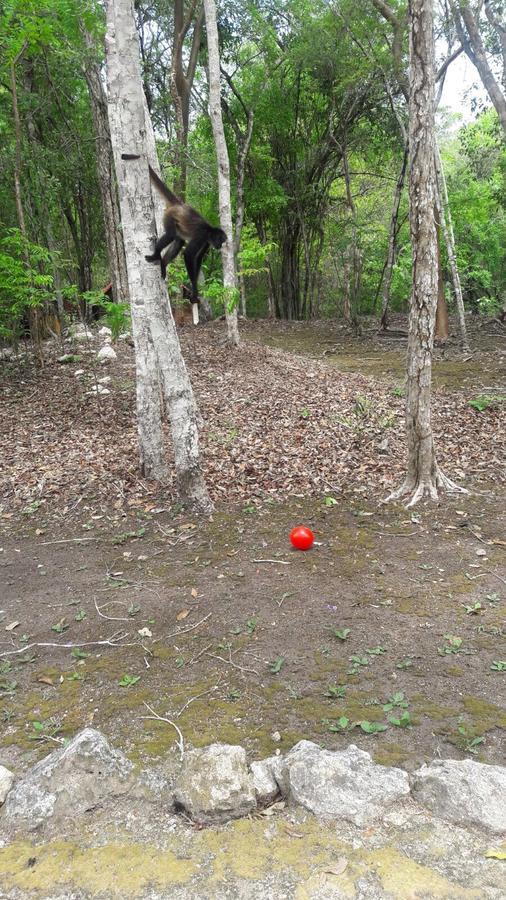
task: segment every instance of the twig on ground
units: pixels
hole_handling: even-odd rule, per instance
[[[229,660],[223,657],[215,654],[209,653],[207,655],[212,658],[220,660],[226,664],[228,664],[242,672],[249,672],[254,674],[259,677],[258,671],[252,668],[241,666],[233,661],[231,657],[232,655],[231,651],[229,651]]]
[[[185,628],[176,631],[166,635],[164,639],[166,639],[186,633],[197,628],[198,627],[211,617],[212,613],[210,613],[198,622]]]
[[[72,542],[80,542],[99,541],[103,540],[100,536],[88,537],[82,536],[77,538],[64,539],[41,542],[40,545],[44,546],[51,545],[62,544]]]
[[[213,645],[212,643],[211,643],[207,645],[187,663],[187,666],[190,665],[200,658],[203,654],[209,650]]]
[[[183,759],[184,753],[184,739],[181,730],[175,722],[165,717],[158,715],[147,702],[144,701],[144,706],[153,714],[149,716],[141,716],[140,718],[145,720],[152,719],[164,722],[174,728],[178,735],[178,741],[176,742],[180,753],[180,758]]]
[[[129,617],[111,617],[101,612],[103,608],[109,605],[114,604],[127,605],[120,601],[109,601],[100,607],[99,607],[97,603],[96,598],[94,598],[94,604],[97,612],[99,616],[105,619],[115,621],[130,621]]]
[[[258,563],[269,563],[286,565],[290,565],[289,561],[280,560],[276,559],[253,559],[253,562]]]
[[[68,649],[79,648],[87,646],[110,646],[117,647],[132,646],[134,645],[119,643],[127,637],[129,633],[118,631],[109,638],[104,640],[85,642],[67,643],[45,642],[36,642],[25,645],[15,650],[7,651],[0,653],[0,657],[24,653],[33,648],[51,647],[53,648]]]
[[[213,687],[190,698],[181,708],[176,714],[176,718],[179,718],[189,705],[196,700],[202,697],[214,692],[219,686],[221,678]]]

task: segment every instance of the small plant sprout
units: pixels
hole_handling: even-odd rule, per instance
[[[366,648],[366,653],[370,655],[381,655],[387,652],[385,647],[381,646],[376,646],[378,647],[370,648]]]
[[[394,707],[406,709],[408,707],[408,703],[403,692],[397,692],[393,693],[384,706],[383,704],[383,710],[387,712],[391,711]]]
[[[332,722],[327,719],[322,720],[322,724],[326,725],[329,732],[336,733],[341,732],[354,727],[349,718],[345,716],[341,716],[336,721]]]
[[[466,614],[478,614],[483,608],[481,603],[478,601],[472,605],[462,604],[462,605],[465,610]]]
[[[285,662],[284,657],[280,656],[276,658],[276,660],[269,664],[269,669],[272,674],[278,674],[281,670]]]
[[[501,672],[502,672],[506,671],[506,661],[493,661],[492,665],[490,667],[492,671]]]
[[[338,501],[334,498],[330,496],[326,495],[324,499],[324,505],[327,507],[333,507],[333,506],[337,505]]]
[[[393,716],[388,718],[388,722],[396,727],[405,728],[412,724],[412,723],[409,711],[405,710],[399,717]]]
[[[345,641],[349,636],[351,632],[351,628],[343,628],[341,629],[333,629],[332,634],[341,641]]]
[[[227,696],[229,700],[234,701],[239,699],[241,695],[240,691],[238,689],[234,688],[229,691]]]
[[[61,634],[69,628],[69,625],[66,620],[64,616],[60,621],[51,626],[51,630],[59,634]]]
[[[410,658],[406,658],[402,660],[401,660],[396,664],[396,668],[399,669],[404,669],[411,668],[413,665],[413,660]]]
[[[358,723],[359,726],[364,733],[369,734],[374,734],[386,731],[387,727],[386,725],[378,722],[370,722],[365,720]]]
[[[329,684],[326,690],[323,695],[330,699],[341,699],[345,696],[346,692],[346,687],[341,685],[333,684]]]
[[[479,746],[485,742],[485,736],[477,736],[473,737],[469,735],[464,725],[462,725],[457,728],[459,734],[463,739],[458,741],[458,745],[463,751],[475,754]]]
[[[118,685],[122,687],[129,687],[135,685],[139,681],[141,676],[132,676],[125,673],[118,682]]]
[[[249,618],[246,623],[246,627],[249,635],[253,635],[256,629],[258,621],[258,618],[255,617]]]
[[[446,644],[438,648],[438,654],[442,656],[462,652],[462,639],[454,635],[449,634],[445,634],[444,637],[447,642]]]
[[[349,658],[352,665],[350,669],[347,672],[348,675],[355,675],[360,672],[360,668],[368,666],[370,661],[368,657],[355,655]]]

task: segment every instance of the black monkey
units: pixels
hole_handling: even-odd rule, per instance
[[[164,232],[157,241],[153,254],[144,257],[150,262],[160,262],[161,275],[165,279],[167,264],[173,260],[185,245],[184,260],[192,288],[190,299],[192,303],[199,303],[197,282],[203,260],[210,246],[220,249],[227,239],[225,232],[220,228],[212,226],[193,208],[180,200],[164,183],[149,165],[150,177],[158,190],[167,200],[163,221]],[[162,251],[168,246],[167,252],[162,256]]]

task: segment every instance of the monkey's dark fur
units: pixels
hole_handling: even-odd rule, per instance
[[[165,184],[150,166],[149,170],[151,179],[161,194],[165,197],[167,202],[163,220],[164,232],[157,241],[153,254],[144,257],[150,262],[159,262],[163,279],[166,275],[167,264],[174,260],[184,246],[184,260],[192,288],[190,299],[192,303],[198,303],[198,278],[203,260],[210,246],[220,249],[227,239],[225,232],[220,228],[212,226],[193,208],[180,200]],[[163,256],[162,251],[167,247],[169,248]]]

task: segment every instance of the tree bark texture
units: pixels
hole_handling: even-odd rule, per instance
[[[83,27],[82,31],[87,52],[84,68],[84,73],[90,99],[95,135],[98,179],[104,220],[104,226],[109,266],[109,274],[112,285],[113,298],[117,302],[125,303],[129,301],[127,272],[120,213],[114,167],[114,161],[109,124],[106,98],[100,74],[100,68],[95,56],[95,46],[92,36]]]
[[[410,80],[409,113],[410,187],[410,227],[413,257],[413,278],[409,326],[406,413],[406,429],[408,450],[407,473],[404,483],[389,498],[394,499],[409,495],[411,506],[426,495],[437,500],[438,488],[457,489],[444,475],[437,465],[431,422],[431,385],[433,340],[438,291],[438,250],[435,218],[434,214],[436,195],[434,114],[434,59],[433,0],[410,0]]]
[[[136,352],[137,384],[137,414],[142,466],[146,475],[163,481],[167,470],[163,450],[159,383],[161,383],[171,425],[178,488],[182,499],[207,511],[211,507],[200,467],[196,406],[173,321],[165,285],[156,266],[145,261],[145,254],[153,245],[156,235],[153,205],[151,200],[148,167],[148,134],[152,134],[151,122],[146,117],[139,61],[139,51],[132,0],[107,0],[107,23],[106,50],[109,116],[120,202],[131,304],[132,326]],[[136,159],[122,160],[122,154],[135,155]]]
[[[227,337],[230,344],[236,346],[240,343],[237,312],[237,283],[234,252],[230,187],[230,168],[228,150],[225,138],[222,115],[219,43],[215,0],[204,0],[208,48],[209,94],[209,107],[218,164],[218,179],[220,223],[227,236],[227,241],[221,249],[225,292],[225,313],[227,325]],[[230,302],[233,298],[235,307],[230,308]]]

